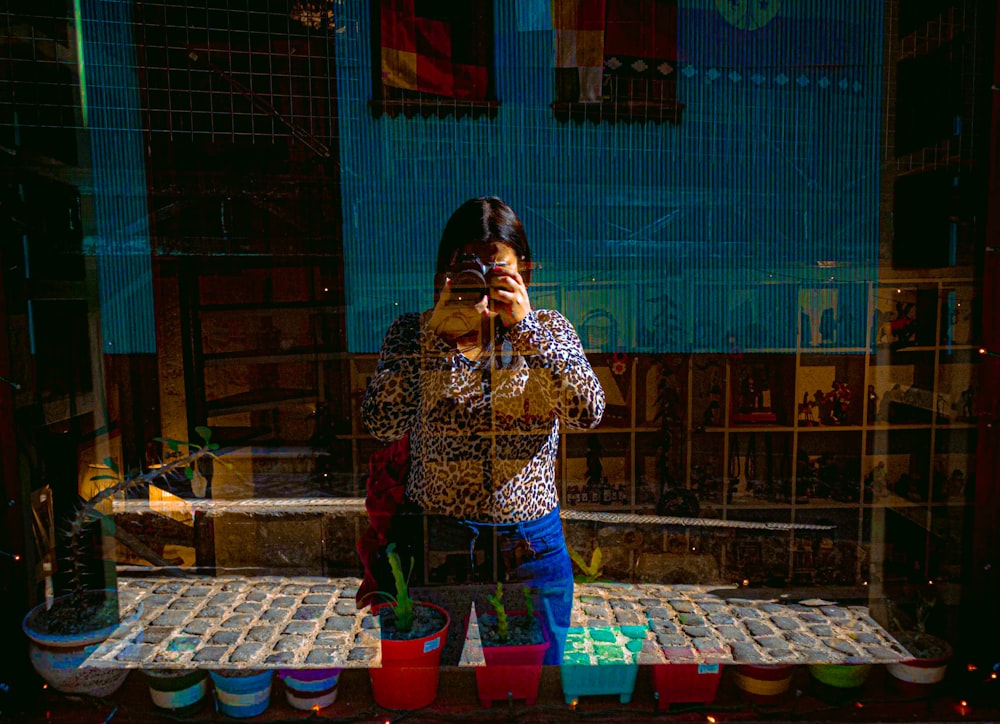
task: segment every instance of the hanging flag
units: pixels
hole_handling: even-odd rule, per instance
[[[555,61],[556,103],[599,102],[603,99],[612,98],[653,102],[674,101],[676,94],[677,39],[677,0],[552,0],[552,20],[555,37]]]
[[[555,97],[557,102],[600,102],[602,98],[602,82],[605,24],[605,0],[552,0],[552,24],[554,32],[555,58]]]
[[[493,47],[492,6],[490,2],[482,0],[458,3],[435,3],[416,0],[381,0],[380,11],[381,76],[383,85],[466,100],[483,100],[489,97]]]
[[[677,5],[675,0],[607,0],[604,45],[604,75],[616,88],[612,95],[656,102],[673,101],[676,95],[677,35]],[[630,82],[638,79],[640,84]]]

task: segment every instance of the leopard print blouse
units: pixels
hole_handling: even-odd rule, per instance
[[[576,331],[566,318],[555,310],[534,310],[511,328],[492,356],[472,362],[437,335],[423,327],[418,313],[399,316],[386,334],[375,374],[369,384],[362,405],[362,418],[371,435],[386,443],[410,434],[411,467],[406,485],[407,497],[426,511],[480,522],[507,523],[534,520],[554,510],[558,503],[555,469],[561,424],[574,429],[594,428],[600,421],[605,407],[605,394],[585,355]]]

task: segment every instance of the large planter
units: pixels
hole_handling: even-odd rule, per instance
[[[385,708],[400,710],[410,710],[422,708],[433,702],[437,693],[441,655],[450,622],[449,614],[441,607],[425,602],[414,602],[415,609],[422,608],[437,611],[444,617],[445,625],[425,635],[410,639],[387,638],[387,633],[383,628],[381,643],[381,667],[369,669],[375,703]]]
[[[59,634],[49,633],[46,618],[49,612],[47,606],[43,602],[29,611],[22,621],[22,629],[29,640],[29,658],[34,669],[50,686],[63,693],[83,693],[98,697],[106,697],[117,691],[127,678],[128,669],[88,667],[85,661],[121,626],[135,621],[141,613],[141,606],[125,620],[101,627],[72,634]],[[117,592],[109,590],[87,592],[86,597],[104,600],[117,600]],[[74,599],[68,595],[55,599],[53,605]]]
[[[761,665],[742,664],[735,667],[733,677],[736,686],[742,691],[745,698],[754,703],[763,704],[769,704],[775,701],[789,690],[795,666],[791,664]]]
[[[339,677],[342,669],[338,668],[324,669],[279,670],[278,676],[285,686],[286,701],[294,708],[301,710],[318,710],[331,705],[336,701]]]
[[[915,632],[906,632],[895,635],[897,639],[915,658],[901,662],[887,664],[887,670],[890,675],[890,681],[897,690],[911,697],[919,697],[927,694],[943,680],[953,654],[952,647],[944,640],[930,634]]]
[[[208,688],[208,673],[201,669],[156,669],[143,671],[143,677],[148,685],[152,702],[157,709],[166,713],[182,716],[198,711],[204,703]]]
[[[546,652],[552,642],[539,614],[534,613],[544,640],[540,643],[524,644],[488,645],[484,641],[482,648],[486,665],[475,667],[478,697],[482,706],[488,708],[493,701],[524,700],[529,707],[536,702],[542,668]],[[526,611],[509,611],[508,617],[527,617]],[[481,617],[479,626],[482,632],[483,621]]]
[[[722,665],[718,663],[698,663],[684,664],[669,663],[652,665],[653,690],[655,694],[657,711],[664,709],[673,703],[711,703],[715,698],[722,674]]]
[[[266,710],[269,704],[271,687],[274,670],[258,671],[219,671],[211,670],[210,674],[213,682],[218,710],[225,715],[236,718],[244,718],[256,716]]]

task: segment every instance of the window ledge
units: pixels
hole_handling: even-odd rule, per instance
[[[422,98],[420,99],[371,99],[368,104],[374,119],[378,119],[384,115],[393,118],[402,115],[408,118],[419,116],[425,118],[445,118],[451,116],[457,119],[466,117],[495,119],[501,102],[493,100],[467,100]]]
[[[590,121],[596,124],[603,122],[614,123],[657,122],[655,123],[669,122],[677,125],[680,121],[685,104],[675,102],[641,101],[606,100],[601,102],[588,103],[580,102],[558,102],[551,104],[554,117],[561,122],[573,121],[579,123]]]

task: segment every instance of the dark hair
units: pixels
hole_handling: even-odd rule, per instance
[[[512,248],[518,259],[518,269],[526,285],[530,283],[531,267],[531,251],[521,221],[510,207],[498,197],[478,197],[464,202],[449,218],[440,240],[435,271],[437,278],[442,278],[454,261],[457,252],[467,244],[497,242],[505,244]]]

